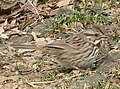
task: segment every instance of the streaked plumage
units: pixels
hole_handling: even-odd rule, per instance
[[[47,50],[48,50],[54,55],[56,55],[58,64],[63,66],[67,68],[71,68],[73,67],[80,68],[84,69],[91,68],[97,60],[97,56],[101,48],[101,47],[105,45],[105,40],[106,42],[108,37],[104,35],[104,32],[96,25],[93,26],[93,27],[88,30],[85,31],[75,35],[74,36],[67,39],[64,39],[57,41],[54,42],[43,46],[41,47],[36,47],[36,49],[42,49],[40,48]],[[15,46],[15,45],[12,47],[19,48],[25,48],[25,47],[21,46]],[[26,46],[27,49],[28,47],[29,49],[29,46]],[[33,49],[35,48],[31,46]]]

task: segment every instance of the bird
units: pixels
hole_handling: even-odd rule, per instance
[[[74,68],[79,69],[84,69],[93,68],[95,67],[95,63],[99,61],[100,60],[96,57],[99,55],[100,51],[103,47],[107,45],[106,43],[107,43],[109,37],[105,34],[104,30],[101,29],[99,25],[93,25],[92,27],[88,28],[88,29],[76,34],[75,34],[72,36],[66,39],[57,40],[51,43],[49,43],[45,45],[36,46],[32,45],[13,45],[11,46],[17,49],[21,48],[25,49],[23,48],[29,48],[38,50],[43,49],[48,51],[52,54],[50,55],[55,55],[57,57],[56,62],[61,66],[67,69],[72,69],[70,68],[76,69]]]

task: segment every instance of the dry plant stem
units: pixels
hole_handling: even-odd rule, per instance
[[[34,6],[30,0],[27,1],[30,3],[30,4],[35,10],[37,14],[38,16],[39,14],[39,13],[35,6]]]
[[[59,83],[63,81],[64,79],[68,80],[72,80],[71,79],[81,75],[81,73],[77,74],[76,74],[72,76],[65,78],[63,78],[58,80],[50,81],[38,82],[29,82],[26,80],[28,84],[32,85],[34,88],[34,85],[41,84],[46,84],[55,83]]]

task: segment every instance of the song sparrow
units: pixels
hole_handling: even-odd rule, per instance
[[[45,45],[41,47],[35,46],[37,47],[31,46],[31,48],[35,49],[39,49],[44,48],[42,49],[48,50],[54,55],[56,55],[58,64],[59,64],[65,67],[66,68],[75,68],[73,67],[85,69],[90,68],[98,61],[97,57],[99,53],[101,48],[104,46],[106,41],[107,41],[108,37],[104,35],[104,32],[96,25],[93,26],[88,30],[82,32],[78,34],[74,35],[71,37],[67,39],[58,40],[52,43]],[[30,48],[30,45],[22,46],[24,45],[15,46],[17,45],[11,45],[15,48]]]

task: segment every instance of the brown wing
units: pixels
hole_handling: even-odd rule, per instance
[[[57,50],[72,49],[78,49],[80,46],[80,44],[81,46],[84,41],[82,40],[84,39],[83,35],[79,34],[77,34],[72,37],[67,38],[69,39],[65,39],[57,40],[51,43],[44,45],[10,45],[13,47],[17,49],[32,49],[39,50],[43,49],[52,50],[56,49]]]

